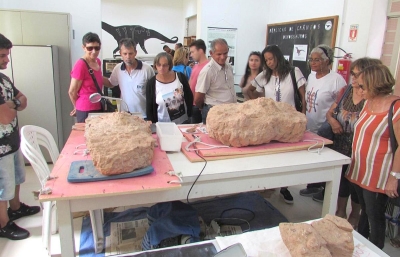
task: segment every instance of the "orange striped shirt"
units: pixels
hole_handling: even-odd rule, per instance
[[[373,113],[368,110],[368,102],[367,100],[359,118],[355,124],[355,129],[352,148],[352,161],[350,166],[347,171],[346,175],[347,179],[365,189],[374,192],[384,193],[384,189],[390,172],[392,167],[393,153],[390,143],[388,124],[388,111],[380,113]],[[394,107],[393,124],[400,119],[400,102],[396,102]]]

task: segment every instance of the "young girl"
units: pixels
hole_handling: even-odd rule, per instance
[[[240,84],[244,98],[245,101],[256,98],[257,97],[253,97],[254,92],[248,89],[251,87],[251,82],[258,74],[262,72],[262,66],[261,62],[262,56],[261,58],[261,53],[257,51],[255,51],[250,53],[244,76],[242,78]]]

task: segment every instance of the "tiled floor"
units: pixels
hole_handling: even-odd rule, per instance
[[[28,256],[43,257],[47,256],[47,252],[44,250],[41,238],[41,215],[38,214],[31,217],[27,217],[16,221],[17,224],[29,230],[31,234],[29,239],[18,241],[13,241],[2,238],[0,238],[0,257],[21,257]],[[309,198],[303,197],[298,194],[299,190],[303,188],[303,186],[289,187],[289,189],[294,197],[294,204],[292,205],[286,204],[281,197],[277,189],[267,200],[271,202],[285,216],[292,222],[299,222],[318,218],[321,214],[322,204],[316,202]],[[31,167],[27,167],[27,180],[21,188],[21,197],[22,201],[29,205],[38,205],[39,203],[33,199],[32,191],[37,189],[40,187],[36,177]],[[58,235],[52,235],[52,252],[53,256],[58,256],[60,253],[60,245]],[[82,219],[77,217],[74,221],[75,238],[76,246],[79,246],[79,239]],[[384,250],[389,256],[400,256],[400,249],[393,248],[387,240]],[[118,208],[123,210],[125,208]]]

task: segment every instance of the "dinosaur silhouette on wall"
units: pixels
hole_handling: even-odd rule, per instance
[[[147,54],[148,54],[144,44],[147,39],[154,38],[161,40],[164,43],[174,43],[178,42],[178,37],[175,36],[170,39],[158,32],[151,29],[148,29],[139,25],[124,25],[115,27],[105,22],[102,22],[102,29],[112,35],[117,42],[117,48],[113,52],[114,55],[119,49],[119,41],[123,38],[129,38],[133,39],[135,43],[140,45],[141,49]]]

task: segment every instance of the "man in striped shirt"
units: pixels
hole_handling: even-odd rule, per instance
[[[229,48],[225,39],[219,38],[211,41],[211,47],[210,54],[212,58],[201,71],[198,78],[194,96],[195,105],[202,110],[202,119],[204,124],[206,124],[206,120],[209,109],[216,105],[227,103],[236,103],[237,99],[234,87],[234,78],[232,66],[226,62],[228,55]]]

